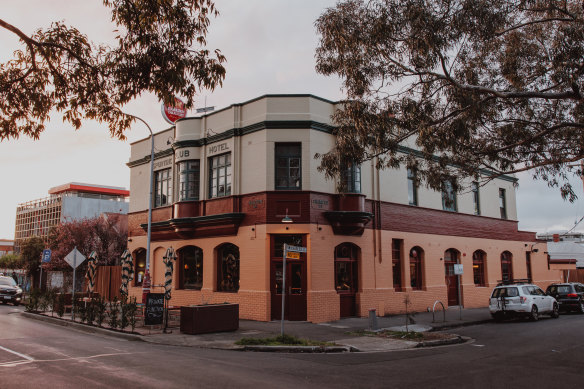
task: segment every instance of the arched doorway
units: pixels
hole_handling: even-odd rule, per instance
[[[355,296],[358,290],[358,260],[360,248],[352,243],[345,243],[338,245],[335,249],[335,287],[340,298],[340,317],[350,317],[356,315],[356,300]]]
[[[501,255],[501,265],[502,281],[504,282],[508,282],[513,280],[512,254],[508,251],[504,251]]]
[[[454,265],[459,263],[460,254],[458,250],[452,248],[445,251],[444,256],[445,275],[445,279],[447,290],[448,306],[460,305],[459,296],[459,292],[458,277],[454,271]]]
[[[141,286],[144,278],[146,266],[146,249],[142,248],[138,248],[133,252],[134,262],[134,286]]]

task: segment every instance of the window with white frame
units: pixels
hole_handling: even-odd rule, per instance
[[[171,169],[165,169],[154,172],[154,185],[155,189],[154,204],[155,207],[159,207],[169,205],[172,203],[172,178]]]
[[[452,184],[453,183],[449,181],[445,181],[443,184],[442,193],[442,202],[443,210],[457,212],[457,204],[456,193]]]
[[[188,160],[177,163],[179,183],[179,201],[199,200],[200,178],[200,160]]]
[[[227,153],[209,158],[209,198],[223,197],[231,195],[232,175],[231,158],[231,154]]]

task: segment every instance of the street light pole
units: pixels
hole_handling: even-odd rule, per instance
[[[146,296],[150,291],[150,276],[149,272],[150,262],[151,233],[152,216],[153,198],[153,180],[154,158],[154,138],[152,130],[146,121],[137,116],[129,114],[126,114],[144,123],[150,132],[151,144],[150,166],[149,203],[148,211],[147,234],[146,260],[145,269],[145,275],[142,284],[142,303],[146,304]]]

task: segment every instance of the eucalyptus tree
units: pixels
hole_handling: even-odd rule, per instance
[[[529,171],[535,179],[544,179],[550,186],[559,187],[563,197],[573,201],[576,195],[568,180],[572,174],[580,176],[582,172],[580,161],[584,156],[584,77],[584,4],[579,0],[342,0],[334,7],[325,10],[315,23],[321,38],[316,52],[317,71],[323,74],[341,76],[347,96],[343,109],[336,113],[337,141],[335,148],[321,157],[321,167],[330,177],[339,174],[348,161],[360,162],[374,159],[380,168],[393,168],[405,164],[416,169],[419,179],[438,190],[446,180],[459,184],[480,178],[487,180],[506,174]]]
[[[89,118],[108,125],[111,136],[124,139],[124,133],[135,119],[122,113],[121,107],[144,93],[151,93],[164,102],[172,102],[175,95],[184,97],[187,109],[192,106],[194,97],[201,89],[212,89],[221,85],[225,76],[224,57],[218,49],[211,51],[206,48],[206,37],[211,17],[219,15],[212,0],[103,0],[103,5],[111,10],[112,29],[117,34],[114,45],[94,44],[78,28],[56,21],[48,29],[39,29],[30,36],[8,21],[0,18],[0,26],[8,34],[16,34],[22,46],[9,61],[0,64],[0,139],[17,138],[21,135],[38,138],[53,112],[57,112],[77,129]]]

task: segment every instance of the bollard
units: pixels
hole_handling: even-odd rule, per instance
[[[376,309],[369,309],[369,330],[374,331],[378,329],[377,317],[376,313]]]

